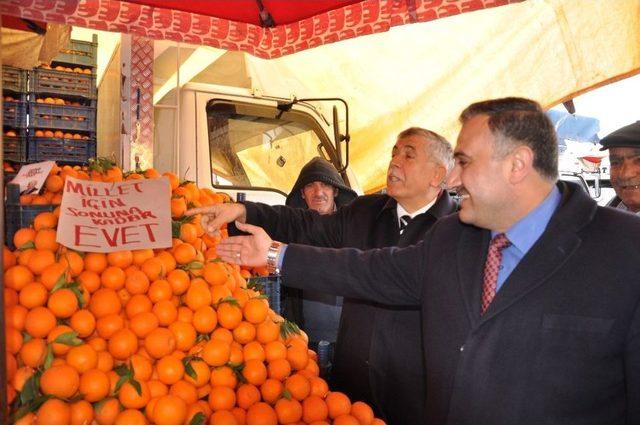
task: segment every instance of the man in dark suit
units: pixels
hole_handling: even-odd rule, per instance
[[[460,213],[435,222],[421,244],[403,249],[391,248],[363,252],[354,249],[332,250],[273,242],[256,226],[239,224],[241,229],[253,235],[224,239],[217,252],[226,261],[237,261],[237,252],[245,264],[269,264],[282,270],[283,282],[348,296],[401,305],[420,302],[422,311],[423,341],[427,376],[426,423],[436,425],[640,424],[640,220],[635,216],[598,205],[577,184],[557,182],[557,146],[553,127],[538,103],[522,98],[505,98],[471,104],[461,115],[462,127],[455,150],[456,164],[451,179],[463,197]],[[419,425],[420,418],[406,422]]]
[[[444,188],[444,180],[452,166],[452,152],[450,144],[442,137],[432,131],[413,127],[400,133],[393,148],[387,176],[387,194],[362,196],[330,215],[321,216],[311,211],[250,203],[225,205],[192,210],[189,214],[206,212],[203,219],[212,232],[224,223],[235,220],[263,226],[274,239],[333,248],[350,247],[364,249],[411,245],[421,241],[428,229],[439,219],[455,211],[456,206]],[[417,301],[389,306],[382,300],[366,301],[358,297],[345,298],[337,339],[332,377],[332,389],[346,392],[353,400],[363,400],[371,404],[390,425],[407,425],[417,418],[422,422],[425,381],[421,344],[415,342],[421,339],[420,309]]]

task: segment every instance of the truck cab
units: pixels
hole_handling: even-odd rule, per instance
[[[338,106],[332,101],[328,102],[334,113],[328,117],[326,113],[327,102],[309,101],[301,101],[262,95],[249,89],[200,83],[188,83],[181,88],[179,96],[179,117],[177,141],[173,159],[177,166],[158,167],[177,169],[182,179],[195,181],[200,187],[208,187],[228,193],[233,199],[243,199],[271,204],[283,204],[302,167],[314,157],[319,156],[331,162],[341,174],[346,184],[357,192],[361,193],[354,176],[348,169],[348,135],[341,134]]]

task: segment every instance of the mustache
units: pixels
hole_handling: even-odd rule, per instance
[[[464,187],[460,186],[452,188],[450,188],[450,191],[453,192],[454,196],[461,200],[467,199],[470,198],[470,194],[468,192]]]
[[[618,180],[617,184],[618,186],[627,187],[633,187],[637,189],[640,185],[640,180]]]

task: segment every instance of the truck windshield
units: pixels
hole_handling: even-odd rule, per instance
[[[293,111],[283,112],[272,106],[248,104],[217,100],[211,100],[207,106],[207,120],[212,176],[214,186],[255,187],[274,189],[286,194],[291,190],[301,168],[312,158],[320,155],[321,140],[318,136],[319,126],[308,114]]]

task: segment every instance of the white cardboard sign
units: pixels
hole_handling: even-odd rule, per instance
[[[131,180],[117,183],[107,183],[88,181],[67,177],[64,187],[57,233],[57,241],[65,246],[76,250],[90,252],[111,252],[125,250],[165,248],[172,246],[170,201],[171,191],[168,178]]]
[[[20,186],[20,193],[26,192],[27,193],[38,193],[42,187],[50,171],[55,163],[54,161],[46,161],[42,162],[23,165],[15,177],[10,183],[17,184]]]

